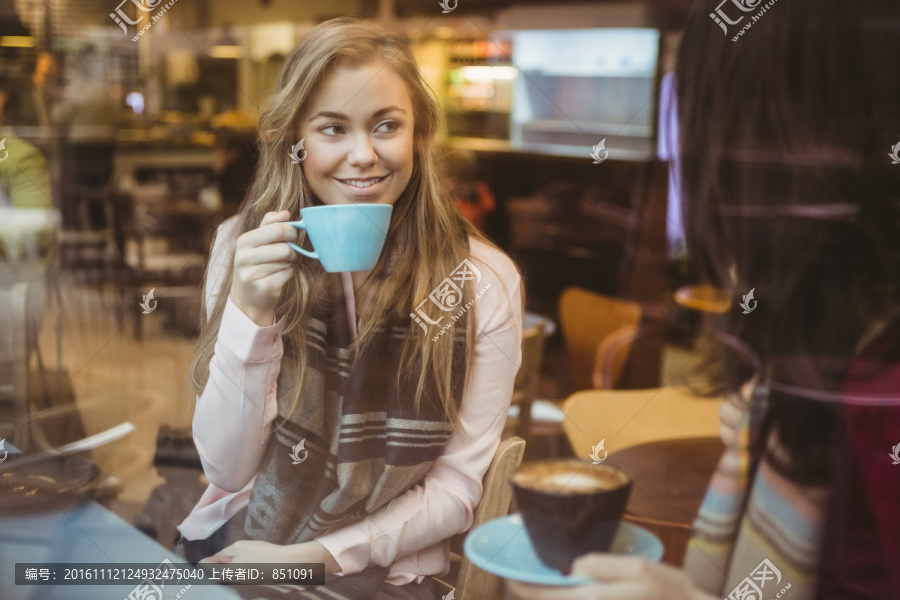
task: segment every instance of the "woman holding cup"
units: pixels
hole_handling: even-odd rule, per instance
[[[484,474],[499,442],[520,358],[522,303],[520,276],[513,262],[462,219],[440,182],[433,152],[440,114],[404,41],[372,25],[351,19],[334,19],[311,31],[287,60],[259,129],[260,167],[240,212],[218,229],[206,280],[206,318],[192,368],[192,382],[198,395],[193,434],[210,486],[190,516],[180,526],[179,551],[192,562],[325,562],[329,598],[438,598],[431,576],[445,573],[449,566],[447,539],[470,527]],[[319,597],[316,586],[298,587],[287,598]],[[432,335],[449,324],[450,335]]]

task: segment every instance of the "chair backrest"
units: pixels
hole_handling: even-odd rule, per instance
[[[558,307],[561,326],[571,371],[573,389],[578,390],[591,389],[593,385],[592,378],[597,350],[602,340],[610,334],[626,326],[637,327],[641,320],[642,309],[639,303],[613,298],[578,287],[569,287],[562,291]],[[617,381],[625,362],[626,352],[620,359],[620,364],[613,369],[613,386]]]
[[[682,387],[665,387],[635,390],[595,390],[578,392],[569,397],[562,406],[567,418],[563,424],[566,435],[576,457],[587,459],[595,445],[605,440],[604,449],[609,452],[615,452],[628,447],[652,441],[683,438],[718,436],[720,425],[719,415],[722,399],[701,397]]]
[[[545,324],[540,321],[536,321],[523,331],[522,342],[522,361],[515,379],[511,404],[520,406],[519,418],[515,434],[527,440],[527,432],[530,426],[531,406],[538,393],[545,342]]]
[[[526,445],[524,440],[515,436],[501,441],[483,480],[483,495],[474,513],[474,519],[470,531],[490,521],[507,515],[509,510],[512,490],[508,480],[521,463]],[[455,600],[480,600],[489,597],[489,592],[496,580],[495,576],[473,565],[464,555],[461,562],[456,584]],[[459,534],[463,537],[467,534]]]
[[[26,324],[26,313],[27,283],[21,282],[11,286],[7,285],[0,286],[0,438],[5,438],[15,432],[17,423],[28,413],[28,374]],[[18,439],[11,442],[18,443]]]
[[[686,308],[703,312],[719,314],[723,314],[729,311],[731,307],[731,300],[726,291],[706,284],[699,284],[697,285],[686,285],[679,288],[674,294],[674,299],[676,303]]]
[[[636,339],[644,334],[645,329],[635,326],[627,325],[605,336],[596,349],[595,364],[592,376],[593,389],[614,389],[620,377],[627,358]]]

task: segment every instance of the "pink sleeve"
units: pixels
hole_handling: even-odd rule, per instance
[[[475,509],[482,496],[482,481],[500,441],[510,403],[514,381],[521,359],[522,324],[520,278],[508,257],[490,249],[490,262],[500,274],[500,279],[492,277],[489,267],[479,265],[485,277],[475,289],[489,286],[475,306],[478,331],[472,373],[460,407],[461,431],[452,433],[441,457],[436,460],[421,483],[360,522],[316,538],[334,556],[344,575],[358,573],[372,565],[386,566],[466,530],[471,526]]]
[[[273,421],[277,413],[276,386],[283,350],[281,336],[284,318],[269,327],[259,327],[240,310],[229,298],[226,303],[210,367],[210,375],[202,394],[198,397],[193,422],[193,436],[206,476],[214,486],[229,492],[238,492],[256,475],[263,457]],[[233,227],[236,221],[229,220],[219,228],[211,255],[206,294],[207,314],[211,313],[233,254]]]

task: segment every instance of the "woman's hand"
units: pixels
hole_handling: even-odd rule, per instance
[[[290,214],[287,210],[279,212],[270,212],[265,215],[259,228],[245,232],[236,241],[234,261],[234,272],[230,294],[232,302],[261,328],[273,325],[275,306],[283,287],[293,275],[292,265],[298,254],[286,243],[296,241],[298,230],[284,223],[290,219]]]
[[[257,540],[242,540],[234,543],[210,557],[204,558],[198,562],[203,563],[274,563],[286,563],[295,562],[293,555],[292,546],[279,545]]]
[[[251,540],[243,540],[234,543],[220,551],[213,556],[202,559],[200,563],[222,564],[227,563],[324,563],[326,575],[338,573],[342,570],[335,559],[320,542],[316,541],[290,545],[278,545],[263,541]]]
[[[583,586],[563,587],[534,585],[511,581],[507,581],[507,589],[516,600],[716,600],[716,598],[699,590],[682,570],[637,558],[594,553],[581,557],[574,562],[572,574],[592,577],[596,582]]]

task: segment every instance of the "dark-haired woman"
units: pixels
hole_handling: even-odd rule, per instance
[[[890,63],[900,36],[900,7],[893,1],[784,0],[767,4],[701,2],[684,35],[676,72],[682,190],[689,254],[707,279],[739,298],[755,287],[758,306],[750,315],[735,310],[717,325],[717,333],[732,335],[759,358],[759,371],[750,379],[734,365],[708,362],[728,399],[722,409],[722,437],[727,445],[697,518],[683,570],[627,557],[592,554],[576,561],[573,571],[596,579],[590,586],[550,589],[511,583],[510,589],[517,598],[633,600],[788,599],[828,598],[886,600],[900,597],[900,477],[900,445],[900,169],[889,156],[900,137],[900,72]],[[721,9],[727,15],[726,37],[715,18]]]

